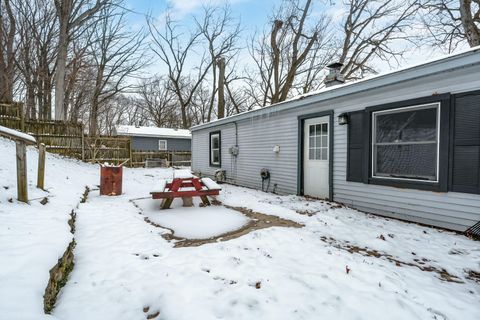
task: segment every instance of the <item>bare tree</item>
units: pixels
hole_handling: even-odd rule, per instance
[[[181,110],[182,127],[187,128],[191,125],[188,117],[189,109],[192,103],[192,99],[201,85],[213,63],[210,59],[206,59],[206,52],[194,52],[198,44],[202,31],[197,28],[189,33],[187,38],[183,39],[183,35],[178,24],[172,20],[170,15],[167,13],[162,31],[158,28],[151,19],[147,20],[153,43],[151,47],[156,54],[166,65],[167,69],[168,87],[175,95]],[[196,56],[196,63],[192,69],[197,72],[193,73],[187,64],[192,53]]]
[[[27,115],[32,118],[51,119],[51,91],[53,85],[54,63],[56,56],[56,44],[55,40],[58,31],[55,19],[55,9],[49,0],[38,0],[33,2],[27,1],[15,1],[15,7],[17,12],[18,28],[18,47],[15,60],[17,68],[21,74],[20,81],[24,84],[26,95],[26,103]]]
[[[66,120],[66,114],[64,113],[65,87],[65,81],[68,49],[72,39],[79,30],[91,21],[100,10],[111,4],[114,0],[89,0],[54,0],[59,24],[58,43],[58,49],[56,62],[55,85],[55,119],[62,120]]]
[[[432,44],[444,47],[450,52],[454,51],[461,44],[466,43],[471,47],[480,45],[480,0],[422,0],[422,8],[424,13],[423,18],[424,25],[428,28],[431,38],[433,39]]]
[[[0,102],[6,102],[8,103],[13,101],[13,93],[15,65],[14,59],[15,51],[14,45],[16,30],[16,19],[11,5],[10,0],[1,0],[0,3]]]
[[[35,100],[37,90],[38,74],[36,71],[38,64],[38,60],[34,54],[36,46],[33,35],[32,25],[35,25],[37,13],[36,12],[36,7],[32,8],[30,4],[19,2],[18,14],[18,30],[19,42],[17,52],[15,59],[16,65],[21,75],[21,82],[23,82],[26,98],[26,108],[25,113],[28,119],[29,118],[35,119],[37,116],[36,99]]]
[[[317,57],[326,53],[318,53],[328,47],[327,34],[329,20],[326,15],[321,15],[314,20],[309,18],[312,10],[312,1],[288,0],[283,2],[279,10],[275,13],[270,34],[264,33],[257,42],[255,35],[249,47],[250,53],[254,61],[257,72],[249,85],[251,89],[250,94],[257,104],[261,106],[286,100],[292,92],[300,75],[306,73],[313,68],[320,68]]]
[[[93,26],[94,30],[94,41],[89,47],[92,62],[90,66],[95,72],[93,91],[91,94],[90,109],[89,134],[93,136],[98,134],[98,115],[101,107],[110,99],[116,95],[132,87],[134,85],[128,82],[128,77],[135,76],[136,72],[143,68],[146,60],[144,46],[144,40],[146,35],[142,29],[134,33],[126,31],[124,11],[117,12],[114,6],[103,8],[100,12],[100,17],[97,24]]]
[[[177,111],[175,94],[170,89],[169,91],[167,80],[163,77],[155,76],[151,79],[143,80],[139,89],[137,103],[151,122],[158,127],[176,127],[180,125]]]
[[[129,115],[136,110],[135,103],[131,97],[128,97],[122,94],[120,94],[107,101],[106,104],[102,111],[99,115],[98,122],[99,131],[106,135],[110,136],[115,134],[115,128],[119,125],[124,123],[130,121]]]
[[[206,43],[207,49],[212,67],[211,70],[211,91],[209,107],[207,117],[207,121],[211,120],[214,109],[216,93],[219,89],[217,83],[217,77],[219,66],[218,62],[222,57],[227,62],[241,50],[237,44],[241,33],[240,23],[233,17],[229,5],[220,8],[216,7],[203,7],[203,14],[201,20],[195,19],[197,25]],[[217,104],[219,103],[217,98]]]
[[[376,73],[375,67],[370,63],[376,58],[392,63],[398,63],[406,49],[397,46],[399,41],[409,41],[410,36],[406,31],[410,27],[419,7],[418,0],[407,0],[403,1],[391,0],[348,0],[347,5],[348,13],[342,24],[343,34],[343,38],[340,42],[339,62],[343,64],[342,72],[346,79],[354,79],[361,78],[367,73]]]

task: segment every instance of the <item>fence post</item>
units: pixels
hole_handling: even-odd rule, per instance
[[[40,142],[39,147],[38,170],[37,175],[37,188],[44,189],[45,171],[45,144]]]
[[[17,175],[17,197],[19,201],[24,202],[28,202],[27,175],[26,151],[26,145],[24,141],[16,141],[16,153]]]
[[[128,145],[129,147],[129,153],[130,163],[130,167],[133,167],[133,160],[132,145],[132,136],[131,138],[130,136]]]
[[[84,138],[85,136],[84,131],[84,127],[82,123],[81,128],[81,155],[83,163],[85,160],[85,145]]]
[[[18,103],[18,108],[20,115],[20,131],[25,132],[25,116],[23,111],[23,105],[22,103]]]

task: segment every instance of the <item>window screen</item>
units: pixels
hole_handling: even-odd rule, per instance
[[[167,150],[167,141],[165,140],[159,140],[159,150]]]
[[[220,134],[218,133],[212,133],[210,136],[210,161],[212,165],[220,165]]]
[[[377,112],[373,112],[372,145],[373,160],[372,167],[372,173],[373,177],[404,179],[438,182],[439,124],[439,103],[409,107]]]

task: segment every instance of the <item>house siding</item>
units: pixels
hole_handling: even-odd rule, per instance
[[[275,191],[281,194],[296,194],[298,183],[298,116],[334,110],[333,132],[334,136],[333,179],[333,200],[363,211],[456,230],[463,231],[480,220],[480,195],[449,192],[442,193],[351,182],[346,181],[347,145],[347,126],[338,126],[337,121],[338,115],[344,112],[354,111],[377,105],[445,93],[456,93],[472,91],[480,89],[480,65],[472,65],[468,70],[462,69],[436,74],[419,79],[401,82],[388,86],[312,104],[306,98],[304,104],[294,108],[281,111],[275,106],[268,108],[271,112],[260,116],[254,114],[249,118],[237,121],[239,154],[236,158],[231,155],[228,148],[235,145],[235,117],[228,123],[206,128],[193,129],[192,169],[205,175],[212,175],[219,168],[209,167],[208,132],[220,130],[222,137],[222,169],[226,170],[228,182],[254,188],[261,188],[260,170],[266,167],[271,173],[270,192],[276,184]],[[280,145],[280,154],[273,153],[274,145]]]
[[[132,136],[131,138],[132,142],[132,146],[133,150],[146,151],[159,150],[159,145],[158,140],[167,140],[167,151],[191,151],[191,139],[166,138],[150,137],[144,137]]]

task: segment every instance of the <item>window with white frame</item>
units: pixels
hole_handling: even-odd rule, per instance
[[[440,103],[427,104],[372,112],[372,177],[376,178],[414,180],[430,182],[438,182],[440,115]]]
[[[159,146],[159,150],[167,150],[167,140],[159,140],[158,142]]]
[[[328,136],[328,123],[323,123],[319,124],[313,124],[309,126],[309,143],[308,147],[309,151],[309,160],[328,160],[328,149],[329,145]]]
[[[210,134],[210,165],[215,166],[220,166],[221,160],[221,147],[220,136],[220,132],[213,132],[211,133]]]

